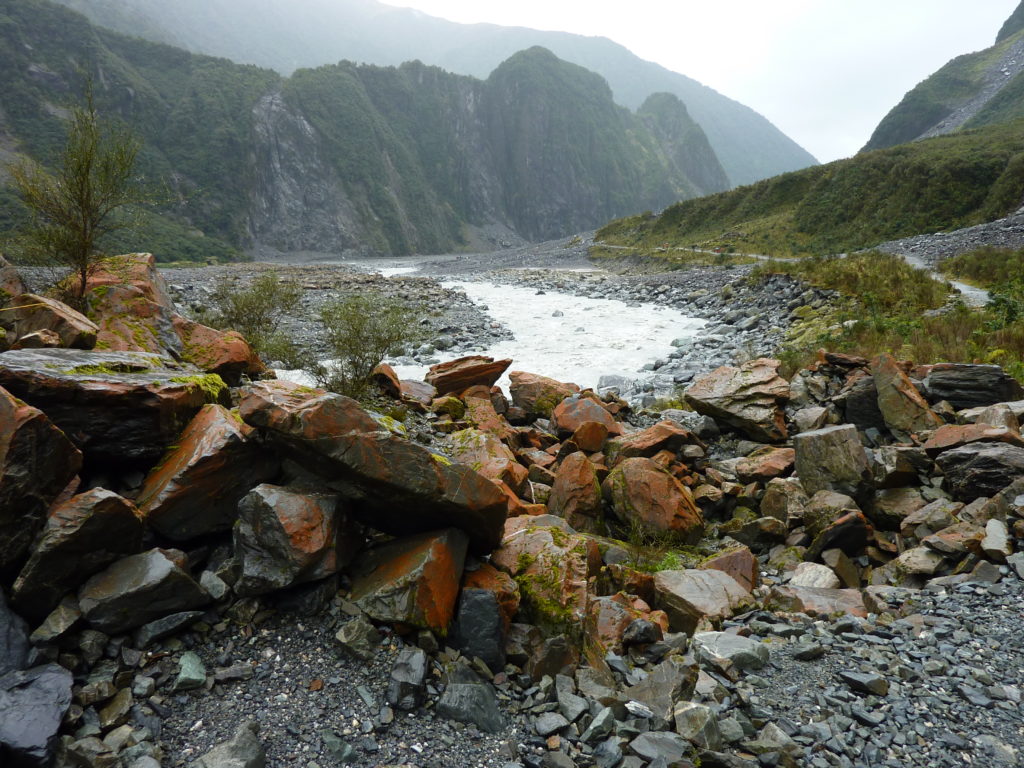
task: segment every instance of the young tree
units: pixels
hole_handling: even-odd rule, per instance
[[[53,173],[34,161],[24,161],[10,169],[14,185],[32,219],[18,239],[17,248],[29,259],[43,263],[55,263],[66,267],[76,276],[71,294],[79,299],[84,294],[89,274],[102,256],[100,241],[103,236],[131,225],[120,209],[148,200],[134,177],[134,166],[141,145],[127,129],[102,123],[96,110],[91,87],[87,83],[84,106],[73,108],[66,143]]]

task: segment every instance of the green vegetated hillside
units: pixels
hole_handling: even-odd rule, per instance
[[[758,113],[683,75],[643,60],[610,39],[487,24],[460,24],[370,0],[194,0],[58,0],[110,28],[204,53],[272,68],[283,74],[344,60],[392,66],[412,59],[483,79],[516,52],[536,46],[547,48],[563,59],[598,73],[608,81],[618,103],[636,111],[653,93],[666,92],[676,94],[702,129],[733,184],[743,184],[815,164],[815,159]]]
[[[538,47],[513,56],[484,81],[412,62],[400,67],[358,66],[349,62],[299,71],[285,79],[273,71],[190,53],[89,25],[83,16],[43,0],[0,0],[0,71],[7,85],[0,99],[0,161],[26,154],[47,163],[62,144],[67,108],[79,100],[85,75],[91,76],[101,113],[127,123],[145,144],[140,169],[147,179],[167,183],[171,199],[134,242],[117,242],[118,249],[152,248],[163,258],[228,258],[254,243],[284,250],[342,251],[353,248],[382,253],[436,252],[459,248],[472,228],[497,225],[530,239],[552,237],[596,226],[612,217],[727,188],[728,180],[701,130],[674,96],[661,97],[636,114],[616,105],[603,79]],[[18,213],[9,189],[0,193],[0,224],[16,221]]]
[[[642,249],[702,247],[781,256],[834,253],[864,248],[904,236],[956,228],[996,219],[1017,208],[1024,197],[1024,119],[871,152],[822,166],[783,175],[731,191],[675,204],[658,216],[638,216],[612,222],[597,232],[598,239],[613,245]]]

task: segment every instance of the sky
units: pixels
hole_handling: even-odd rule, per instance
[[[622,3],[599,0],[385,0],[388,4],[415,8],[429,14],[464,23],[486,22],[609,37],[643,58],[693,78],[758,111],[822,162],[852,156],[864,145],[881,119],[910,89],[955,56],[991,47],[1001,26],[1020,0],[631,0]]]

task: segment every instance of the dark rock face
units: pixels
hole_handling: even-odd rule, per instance
[[[10,610],[7,604],[2,590],[0,590],[0,677],[10,672],[24,669],[28,660],[29,648],[28,626],[24,620]]]
[[[845,419],[862,430],[873,428],[881,430],[885,428],[885,421],[878,404],[878,396],[873,376],[862,376],[854,382],[835,399],[845,406]]]
[[[968,502],[978,498],[994,496],[1024,474],[1024,448],[998,443],[973,443],[943,452],[936,459],[936,463],[946,477],[945,484],[947,488],[957,500]]]
[[[493,688],[480,679],[470,668],[460,665],[454,665],[448,669],[446,676],[446,688],[438,703],[437,710],[440,716],[476,726],[486,733],[499,733],[505,726],[504,720],[498,708]]]
[[[946,400],[956,409],[983,407],[1002,402],[1014,401],[1024,398],[1024,390],[1018,382],[1003,371],[1000,366],[951,363],[941,363],[933,366],[924,381],[924,385],[932,402]]]
[[[448,640],[449,645],[459,651],[468,658],[480,657],[491,671],[497,672],[504,669],[506,659],[505,648],[505,627],[496,595],[488,590],[463,588],[460,594],[455,618],[452,624]]]
[[[0,678],[0,755],[6,768],[47,768],[55,751],[59,726],[71,703],[72,674],[55,663],[29,670],[11,672]]]
[[[0,572],[16,566],[27,553],[33,539],[41,527],[48,507],[68,485],[81,466],[81,454],[61,431],[41,411],[18,400],[5,390],[0,389]]]

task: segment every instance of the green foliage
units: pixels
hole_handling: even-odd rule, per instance
[[[317,365],[312,372],[321,387],[358,399],[366,397],[370,390],[372,370],[389,354],[395,354],[418,339],[418,321],[422,313],[415,308],[382,294],[369,292],[349,296],[324,306],[321,311],[321,319],[326,330],[328,348],[333,359],[330,363]]]
[[[1024,250],[1015,250],[990,247],[984,247],[946,259],[939,263],[939,269],[948,276],[959,279],[987,288],[1021,279],[1024,274]]]

